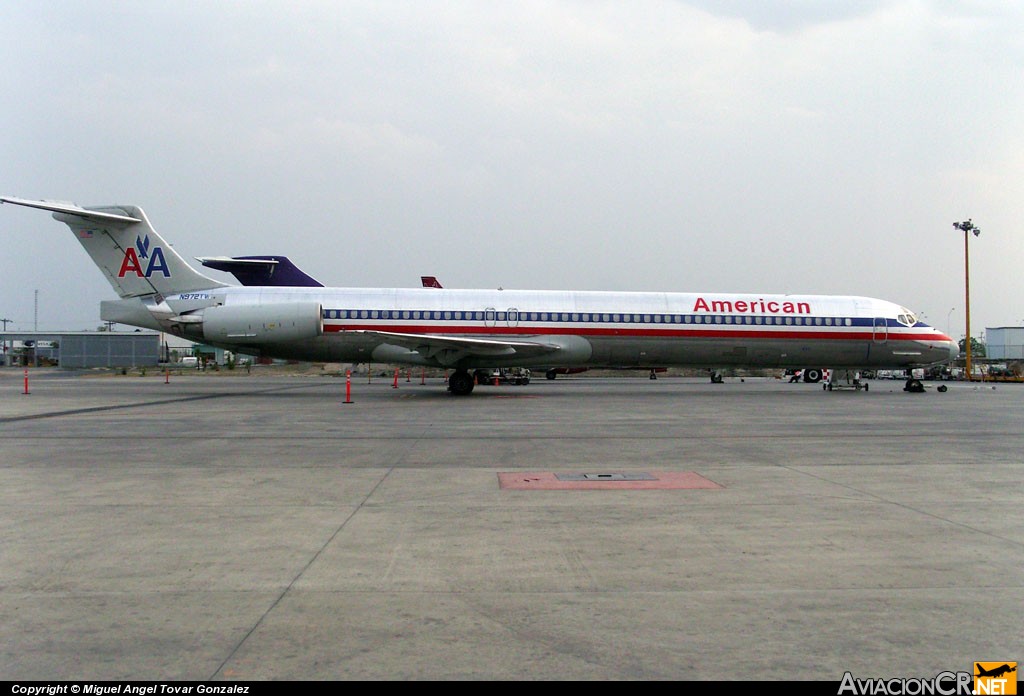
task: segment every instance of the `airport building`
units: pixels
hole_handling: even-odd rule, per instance
[[[0,333],[0,366],[18,366],[22,367],[55,366],[68,368],[121,367],[131,368],[157,366],[161,357],[161,333],[143,331],[121,332],[74,332],[10,331]]]
[[[986,355],[989,360],[1024,360],[1024,327],[1018,326],[1016,327],[1002,327],[986,328],[985,336],[986,340]]]

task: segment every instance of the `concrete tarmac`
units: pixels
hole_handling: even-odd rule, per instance
[[[588,378],[539,379],[526,386],[479,387],[468,399],[449,396],[441,380],[352,377],[352,404],[345,404],[345,379],[331,376],[268,377],[257,374],[109,376],[34,370],[25,395],[20,369],[0,369],[0,675],[7,680],[824,680],[919,677],[972,669],[974,662],[1024,659],[1019,617],[1024,606],[1024,386],[950,383],[948,392],[904,393],[902,382],[872,381],[870,392],[834,391],[772,379]],[[514,490],[500,487],[499,473],[614,475],[690,471],[718,488],[654,490]]]

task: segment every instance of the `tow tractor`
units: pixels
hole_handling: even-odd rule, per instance
[[[790,382],[801,381],[809,383],[819,383],[825,375],[825,371],[821,368],[799,368],[797,369],[786,369],[783,376],[790,377]]]
[[[530,370],[526,368],[516,367],[511,368],[477,369],[473,374],[476,384],[481,385],[509,384],[520,385],[525,385],[529,383],[530,379]]]
[[[925,370],[920,368],[909,370],[909,374],[904,387],[904,391],[915,393],[923,393],[925,390],[924,382],[925,374]],[[940,384],[936,389],[940,392],[946,392],[948,388],[945,384]]]

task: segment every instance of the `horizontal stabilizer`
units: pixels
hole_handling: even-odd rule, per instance
[[[100,222],[107,222],[131,224],[142,222],[140,218],[96,210],[86,209],[69,202],[47,201],[39,201],[8,197],[0,197],[0,201],[7,203],[51,211],[57,213],[62,213]]]

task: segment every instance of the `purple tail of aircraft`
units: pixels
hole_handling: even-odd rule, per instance
[[[215,257],[203,257],[197,258],[204,266],[231,273],[244,286],[311,287],[324,287],[323,284],[302,271],[285,256],[267,255],[263,256]]]

